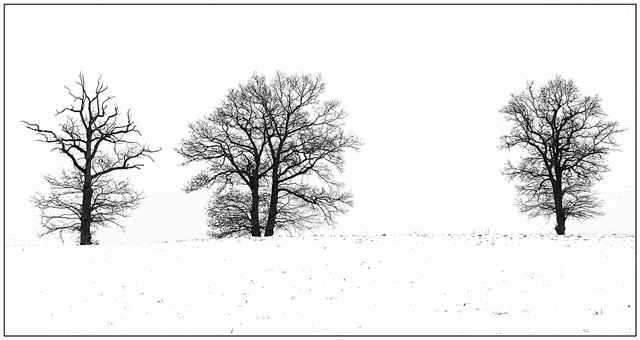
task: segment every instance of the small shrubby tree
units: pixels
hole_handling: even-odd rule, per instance
[[[601,180],[604,173],[610,170],[605,157],[619,146],[613,137],[624,130],[614,121],[607,121],[598,96],[583,96],[572,80],[567,80],[558,75],[538,89],[534,89],[533,82],[528,82],[525,90],[512,94],[508,104],[499,111],[504,114],[506,121],[512,123],[511,131],[500,138],[499,148],[508,150],[517,146],[523,150],[523,157],[516,165],[508,161],[502,172],[509,180],[517,180],[516,189],[520,197],[517,201],[518,209],[531,217],[556,215],[556,232],[560,235],[565,233],[567,218],[586,219],[601,215],[601,202],[592,191],[595,182]]]
[[[210,199],[207,209],[207,225],[209,229],[207,235],[214,238],[237,237],[251,235],[251,193],[238,187],[228,189],[216,190]],[[260,198],[259,211],[260,216],[266,216],[266,208],[267,196],[263,193]],[[260,225],[264,225],[264,221],[260,219]]]
[[[57,112],[57,116],[66,113],[66,121],[60,125],[60,132],[43,129],[37,124],[25,122],[27,128],[35,132],[41,137],[39,141],[53,145],[53,150],[57,150],[71,160],[73,167],[70,171],[64,170],[59,178],[49,175],[44,176],[45,181],[51,186],[51,192],[48,196],[38,192],[32,197],[32,201],[41,211],[41,218],[44,231],[40,236],[58,232],[62,240],[62,233],[79,234],[79,244],[84,245],[92,245],[92,238],[98,227],[118,226],[124,228],[117,219],[128,216],[129,211],[138,207],[143,196],[141,192],[135,191],[131,186],[128,179],[123,181],[114,179],[113,173],[120,170],[139,169],[144,165],[139,162],[143,157],[151,159],[151,154],[161,150],[155,150],[130,139],[131,135],[141,135],[131,118],[130,110],[123,114],[116,104],[111,111],[107,103],[114,97],[104,95],[107,88],[100,78],[94,91],[90,91],[81,72],[77,92],[67,89],[73,100],[72,105]]]

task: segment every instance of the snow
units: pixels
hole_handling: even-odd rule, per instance
[[[6,310],[5,319],[6,335],[310,335],[400,335],[404,334],[427,335],[633,335],[635,331],[635,235],[414,235],[400,236],[365,235],[283,236],[256,239],[196,240],[180,242],[66,247],[50,246],[5,248]]]

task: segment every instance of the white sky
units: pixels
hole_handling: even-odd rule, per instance
[[[70,161],[43,144],[19,121],[24,120],[52,129],[64,119],[53,114],[71,103],[64,86],[72,86],[81,70],[92,85],[101,74],[119,108],[130,109],[146,143],[164,150],[141,170],[122,172],[116,176],[131,177],[134,188],[143,190],[148,197],[125,223],[126,235],[118,228],[98,231],[100,243],[140,242],[203,238],[206,232],[205,211],[210,192],[184,193],[181,188],[200,166],[178,167],[181,159],[173,149],[188,135],[187,125],[212,111],[229,89],[245,81],[255,71],[270,77],[277,71],[322,73],[328,83],[324,99],[340,99],[348,113],[347,126],[365,142],[361,152],[348,154],[344,180],[355,196],[355,205],[332,232],[349,234],[372,233],[469,233],[474,232],[508,233],[551,232],[555,221],[542,218],[530,220],[516,210],[514,186],[499,173],[508,158],[516,159],[517,152],[497,151],[499,136],[510,130],[498,110],[507,103],[510,93],[524,89],[527,79],[541,85],[557,73],[574,80],[584,95],[600,94],[606,114],[630,130],[617,137],[623,151],[609,155],[611,170],[596,187],[605,203],[605,216],[588,222],[567,221],[568,233],[634,233],[635,134],[634,79],[634,6],[624,6],[290,6],[5,6],[6,225],[7,244],[60,244],[56,236],[36,239],[39,217],[28,198],[36,190],[49,192],[41,175],[70,168]]]

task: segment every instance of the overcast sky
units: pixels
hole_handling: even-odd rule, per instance
[[[629,130],[617,137],[623,151],[609,155],[611,170],[595,188],[604,202],[604,216],[584,223],[568,219],[567,233],[634,233],[635,134],[634,79],[634,7],[608,5],[430,6],[286,6],[5,6],[6,235],[8,244],[60,244],[55,235],[38,240],[39,217],[29,198],[36,190],[50,191],[41,175],[72,168],[69,160],[42,143],[19,121],[24,120],[52,129],[64,121],[54,113],[72,103],[64,86],[73,86],[81,70],[90,85],[101,75],[120,108],[130,109],[142,135],[140,141],[164,149],[141,169],[118,173],[119,178],[130,177],[135,189],[143,190],[148,198],[124,222],[126,234],[118,228],[99,231],[96,237],[101,243],[148,242],[206,237],[205,209],[211,192],[184,193],[180,188],[200,169],[200,165],[179,166],[181,159],[174,149],[188,134],[188,124],[212,112],[229,89],[248,79],[254,71],[272,77],[278,69],[288,73],[322,73],[328,85],[323,99],[339,99],[349,114],[346,126],[365,142],[360,153],[349,152],[343,180],[354,195],[355,205],[331,232],[349,234],[372,233],[478,233],[489,229],[491,233],[553,233],[554,220],[530,219],[516,210],[514,183],[507,182],[500,172],[508,158],[517,159],[517,152],[498,151],[499,136],[510,131],[498,110],[508,102],[510,93],[522,90],[529,79],[540,85],[556,74],[573,79],[584,95],[601,95],[604,112]]]

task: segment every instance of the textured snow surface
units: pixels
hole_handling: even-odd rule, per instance
[[[503,335],[592,335],[635,334],[635,236],[609,235],[556,236],[552,235],[456,235],[371,236],[331,236],[279,237],[255,239],[199,240],[185,242],[61,247],[6,247],[6,312],[5,317],[6,335],[120,335],[309,334],[332,335],[338,334]]]

